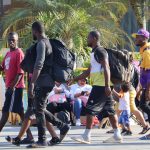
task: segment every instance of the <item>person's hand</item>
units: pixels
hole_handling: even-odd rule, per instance
[[[13,92],[15,88],[14,86],[14,83],[11,83],[10,88]]]
[[[34,83],[30,83],[28,94],[29,94],[29,98],[32,99],[34,98]]]
[[[67,81],[67,85],[69,86],[73,84],[74,83],[74,79],[71,79]]]
[[[148,101],[149,100],[150,102],[150,90],[148,89],[147,88],[145,95],[146,100]]]
[[[106,96],[110,96],[112,91],[111,92],[111,88],[108,86],[106,87],[105,88],[105,92]]]
[[[91,93],[87,91],[85,94],[85,96],[89,96],[90,94]]]
[[[57,94],[58,94],[57,88],[54,88],[54,93]]]
[[[80,97],[81,95],[82,97],[82,93],[77,93],[73,96],[76,98]]]

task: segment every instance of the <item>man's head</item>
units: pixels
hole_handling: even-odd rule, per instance
[[[150,34],[147,30],[143,29],[139,29],[137,33],[133,33],[132,36],[134,39],[135,37],[135,42],[136,46],[140,46],[141,47],[146,43],[147,43],[150,36]]]
[[[13,50],[17,48],[18,46],[18,34],[16,32],[12,32],[8,34],[8,44],[11,50]]]
[[[45,33],[44,24],[41,22],[37,21],[33,23],[32,26],[32,31],[33,39],[36,40],[37,40],[39,36],[43,35]]]
[[[82,80],[78,80],[79,87],[80,86],[84,86],[86,84],[87,80],[88,79],[80,79]]]
[[[99,42],[100,44],[100,33],[97,31],[91,31],[88,36],[87,40],[87,44],[89,47],[93,47],[93,46],[98,44]]]

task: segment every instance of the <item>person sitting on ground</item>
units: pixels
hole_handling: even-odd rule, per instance
[[[113,89],[113,93],[119,98],[119,109],[121,112],[121,114],[119,118],[119,123],[122,127],[122,134],[127,135],[132,135],[130,124],[129,120],[130,114],[130,104],[129,99],[130,101],[129,90],[130,86],[129,83],[125,83],[121,85],[121,91],[119,93],[114,90]]]
[[[66,113],[70,115],[69,113],[70,113],[72,109],[71,106],[70,102],[67,101],[67,96],[68,98],[70,94],[69,89],[67,86],[67,85],[59,83],[60,82],[55,82],[55,86],[51,92],[49,93],[48,97],[48,101],[47,110],[51,112],[54,116],[55,113],[58,113],[63,112],[63,114]],[[65,123],[70,123],[70,118],[67,118],[67,120],[65,120]],[[58,116],[60,115],[57,115],[57,117],[61,120],[59,117]],[[64,121],[64,119],[62,120],[63,121]]]
[[[68,87],[63,84],[60,83],[55,81],[55,85],[52,91],[49,93],[48,98],[49,103],[63,103],[67,101],[66,97],[69,96],[69,91]]]
[[[91,92],[92,87],[90,85],[86,84],[87,80],[85,79],[80,79],[82,80],[78,80],[77,84],[72,85],[70,89],[71,100],[73,100],[74,104],[73,103],[74,108],[74,112],[76,119],[76,126],[80,126],[81,124],[80,120],[80,116],[83,104],[85,107],[88,100],[89,96]]]

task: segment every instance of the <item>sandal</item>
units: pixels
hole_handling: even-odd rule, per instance
[[[138,133],[141,134],[146,134],[150,129],[150,127],[148,126],[144,128],[143,128],[142,132]]]

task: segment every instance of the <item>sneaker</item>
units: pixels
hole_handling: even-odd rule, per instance
[[[63,140],[67,134],[71,127],[69,126],[71,125],[66,124],[60,131],[60,142],[63,141]]]
[[[150,136],[148,135],[146,135],[140,138],[138,139],[143,140],[150,140]]]
[[[29,148],[45,148],[49,145],[48,144],[45,140],[45,142],[36,141],[38,142],[31,144],[26,147]]]
[[[106,133],[110,134],[114,133],[114,130],[113,129],[106,132]]]
[[[12,139],[14,139],[9,136],[8,136],[6,137],[5,138],[7,142],[12,142]]]
[[[23,140],[21,140],[20,144],[31,144],[35,143],[34,139],[30,139],[28,137],[24,138]]]
[[[20,146],[21,141],[18,137],[14,138],[12,138],[9,136],[8,135],[5,139],[9,142],[10,142],[15,145],[18,146]]]
[[[143,129],[139,134],[146,134],[150,129],[150,127],[148,125],[144,128]]]
[[[127,136],[132,135],[132,132],[130,131],[126,131],[124,134],[124,136]]]
[[[82,135],[83,136],[75,137],[71,137],[72,140],[85,144],[91,144],[91,139],[89,137]]]
[[[76,122],[76,126],[81,126],[81,124],[80,119],[77,119]]]
[[[108,140],[103,141],[103,143],[122,143],[122,138],[121,137],[117,138],[116,139],[113,135],[113,137],[106,139]]]
[[[53,137],[48,143],[49,146],[51,146],[55,145],[60,144],[60,139],[57,137]]]
[[[123,129],[121,133],[122,134],[124,134],[129,130]]]

